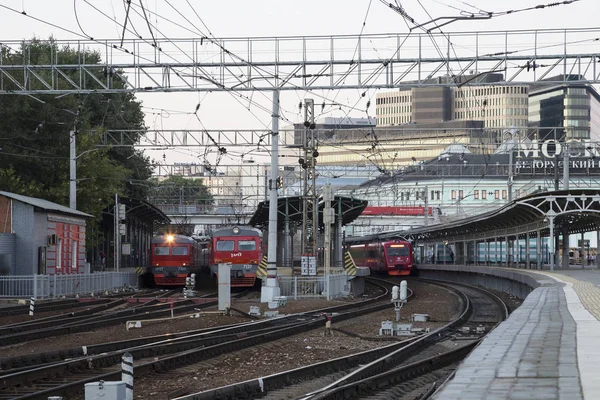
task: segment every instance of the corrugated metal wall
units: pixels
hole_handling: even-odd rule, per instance
[[[37,272],[37,267],[34,261],[34,256],[37,252],[37,247],[34,246],[34,207],[30,205],[17,201],[13,201],[13,231],[18,233],[16,244],[16,269],[14,273],[18,275],[29,275]]]
[[[0,275],[11,274],[15,274],[16,268],[16,234],[8,233],[0,233]]]

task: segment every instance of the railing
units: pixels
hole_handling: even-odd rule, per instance
[[[84,274],[52,275],[10,275],[0,276],[0,298],[15,297],[53,298],[63,296],[67,296],[79,294],[87,294],[120,288],[126,286],[137,286],[137,282],[138,276],[132,272],[100,272],[102,273]]]
[[[334,298],[348,295],[350,291],[348,277],[345,273],[326,276],[296,276],[290,277],[286,276],[278,277],[281,296],[284,296],[296,299],[310,297],[327,297],[326,287],[327,277],[329,281],[330,298]]]

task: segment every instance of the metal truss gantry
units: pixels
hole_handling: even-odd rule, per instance
[[[316,185],[316,172],[315,168],[317,160],[317,147],[315,134],[314,130],[315,126],[314,99],[305,99],[304,104],[305,118],[303,134],[303,157],[299,161],[303,170],[302,174],[303,180],[303,207],[301,252],[302,256],[315,257],[316,253],[318,228],[318,197]]]
[[[524,127],[470,128],[413,128],[409,126],[385,126],[381,127],[357,126],[352,129],[327,129],[317,128],[313,130],[319,146],[344,146],[370,144],[375,140],[380,144],[391,143],[402,143],[404,150],[407,145],[418,146],[436,146],[457,143],[468,145],[472,142],[487,144],[494,144],[494,148],[504,140],[507,132],[518,130],[518,139],[541,137],[543,135],[560,140],[564,139],[570,127]],[[159,148],[182,147],[192,148],[197,147],[215,146],[211,136],[219,146],[253,148],[260,153],[268,153],[271,142],[271,131],[267,129],[239,130],[200,130],[196,129],[170,130],[150,129],[146,130],[107,130],[103,132],[102,146],[120,147]],[[297,151],[298,156],[306,144],[295,141],[295,129],[280,129],[278,141],[279,145]],[[371,135],[374,131],[378,135],[376,139]]]
[[[413,33],[295,37],[228,38],[209,40],[204,38],[184,39],[120,39],[56,41],[50,53],[39,57],[50,62],[38,65],[30,50],[31,41],[1,41],[0,52],[24,47],[18,65],[0,65],[0,94],[53,94],[131,92],[148,93],[152,92],[247,91],[390,88],[408,84],[419,86],[456,86],[458,78],[471,72],[480,77],[493,73],[504,73],[507,82],[494,84],[512,84],[516,82],[534,82],[556,76],[549,82],[564,83],[567,75],[576,75],[579,80],[589,83],[600,83],[600,71],[598,64],[600,53],[599,28],[483,32]],[[66,46],[81,51],[95,51],[102,55],[102,64],[94,64],[82,55],[75,63],[63,64],[56,53]],[[433,79],[437,75],[446,73],[447,79]]]

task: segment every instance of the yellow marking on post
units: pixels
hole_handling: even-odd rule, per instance
[[[258,278],[263,279],[267,277],[267,255],[265,254],[259,265],[258,265],[256,274]]]
[[[344,262],[344,268],[348,276],[356,276],[356,265],[352,257],[348,251],[346,253],[345,251]]]

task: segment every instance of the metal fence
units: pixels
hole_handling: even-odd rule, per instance
[[[330,294],[329,298],[335,298],[349,295],[350,291],[350,282],[347,275],[345,274],[333,274],[326,276],[281,276],[277,278],[279,282],[281,296],[285,296],[294,299],[310,297],[327,297],[327,282],[329,282]]]
[[[10,298],[19,297],[50,298],[80,294],[87,294],[120,288],[126,286],[137,286],[138,282],[138,276],[133,272],[99,272],[101,273],[83,274],[47,275],[8,275],[0,276],[0,298]]]

